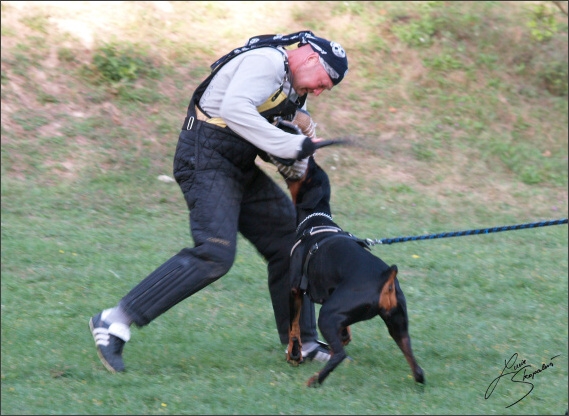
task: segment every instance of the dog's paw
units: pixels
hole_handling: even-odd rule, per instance
[[[304,360],[301,358],[300,360],[296,360],[290,359],[287,356],[287,362],[294,367],[300,366],[299,365],[304,363]]]
[[[286,355],[286,359],[289,364],[295,367],[304,362],[301,351],[299,349],[298,353],[292,353],[291,351],[287,350]]]
[[[316,374],[310,378],[307,383],[307,387],[316,388],[320,387],[321,383],[318,380],[318,374]]]
[[[419,367],[418,367],[414,375],[414,380],[418,383],[425,384],[425,378],[423,370]]]
[[[286,353],[286,357],[288,362],[294,366],[296,366],[301,363],[302,363],[303,359],[302,352],[302,345],[300,342],[299,338],[295,337],[291,337],[289,343]]]

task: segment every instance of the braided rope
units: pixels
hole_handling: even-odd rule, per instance
[[[537,222],[521,224],[489,228],[468,230],[425,235],[400,237],[381,239],[366,239],[365,241],[372,246],[378,244],[390,244],[410,241],[429,240],[433,239],[455,237],[472,235],[485,234],[514,230],[540,227],[564,224],[569,223],[567,218],[562,219],[554,220],[549,220]]]

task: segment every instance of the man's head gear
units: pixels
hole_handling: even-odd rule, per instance
[[[345,76],[348,70],[348,62],[345,51],[339,43],[327,40],[316,36],[310,31],[302,31],[286,35],[276,34],[255,36],[249,39],[245,46],[235,49],[222,57],[210,66],[213,71],[222,64],[237,55],[252,49],[263,47],[291,46],[298,43],[300,47],[309,44],[313,50],[319,54],[320,60],[327,73],[330,77],[334,85],[340,83]]]
[[[305,37],[305,41],[311,46],[313,50],[319,54],[321,63],[335,86],[346,76],[348,69],[348,63],[345,51],[339,43],[314,36],[314,35],[308,33]]]

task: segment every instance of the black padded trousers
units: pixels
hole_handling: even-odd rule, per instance
[[[218,279],[229,271],[235,258],[238,231],[252,243],[267,262],[268,272],[268,284],[279,337],[282,344],[288,344],[290,278],[289,274],[290,252],[295,236],[295,209],[285,192],[254,163],[258,149],[227,129],[223,129],[197,121],[190,131],[183,130],[180,135],[174,161],[174,175],[181,188],[190,211],[189,220],[195,247],[183,249],[159,267],[135,287],[119,303],[138,326],[144,326],[180,302]],[[313,341],[317,339],[315,312],[314,304],[306,298],[301,315],[302,340]]]

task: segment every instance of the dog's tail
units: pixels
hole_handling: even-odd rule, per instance
[[[395,287],[395,279],[397,275],[398,270],[396,265],[392,265],[385,273],[389,273],[389,276],[381,291],[379,302],[379,307],[384,309],[385,311],[389,311],[397,306],[397,299]]]

